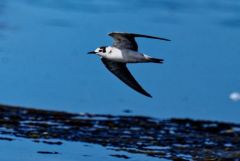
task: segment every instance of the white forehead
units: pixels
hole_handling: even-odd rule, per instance
[[[101,49],[99,47],[95,49],[95,51],[99,51]]]

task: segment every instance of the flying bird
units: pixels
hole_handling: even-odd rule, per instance
[[[107,34],[112,37],[114,41],[113,45],[111,46],[103,46],[99,47],[93,51],[87,52],[90,54],[95,54],[100,56],[103,63],[107,69],[127,85],[136,91],[148,97],[152,97],[149,93],[144,90],[141,86],[135,79],[129,71],[126,65],[128,63],[147,63],[151,62],[154,63],[163,63],[163,59],[154,58],[145,54],[138,52],[138,46],[136,41],[135,40],[136,37],[141,37],[146,38],[157,39],[161,40],[170,41],[169,39],[152,36],[132,33],[114,32]]]

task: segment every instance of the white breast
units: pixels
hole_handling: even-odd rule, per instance
[[[105,53],[103,56],[104,58],[114,61],[118,62],[129,63],[140,62],[145,60],[145,56],[144,58],[143,54],[139,53],[138,52],[126,49],[123,49],[121,50],[117,48],[111,48],[111,50],[110,51]]]

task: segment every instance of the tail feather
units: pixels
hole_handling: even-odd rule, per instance
[[[164,59],[153,58],[149,58],[149,62],[157,63],[161,63],[161,65],[164,61]]]

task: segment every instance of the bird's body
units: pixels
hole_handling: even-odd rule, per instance
[[[109,47],[103,46],[98,48],[94,51],[88,53],[95,54],[96,54],[100,56],[102,61],[106,68],[126,84],[135,90],[146,96],[151,97],[151,95],[144,90],[138,83],[134,78],[129,71],[126,66],[127,63],[144,63],[148,62],[159,63],[163,63],[163,59],[154,58],[142,53],[138,52],[138,46],[135,40],[135,37],[142,37],[170,41],[170,40],[153,36],[143,35],[139,34],[127,33],[113,32],[108,35],[114,38],[114,42],[113,46],[107,46]]]
[[[117,62],[126,63],[136,63],[151,62],[151,57],[145,54],[139,53],[139,52],[128,49],[121,49],[114,47],[109,46],[107,47],[106,48],[106,52],[102,53],[98,53],[96,54],[100,56],[105,59]]]

